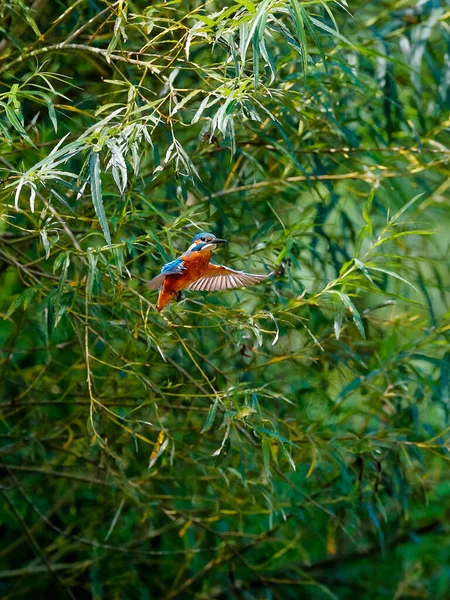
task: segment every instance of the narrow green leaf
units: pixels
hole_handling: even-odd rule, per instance
[[[319,0],[321,4],[327,13],[334,26],[335,30],[339,32],[339,28],[336,20],[333,13],[326,2],[323,0]],[[350,13],[349,16],[351,16]]]
[[[339,302],[338,304],[334,322],[334,329],[336,340],[339,340],[341,330],[343,321],[343,310],[342,303]]]
[[[264,60],[269,67],[271,74],[269,84],[272,84],[275,79],[277,70],[275,61],[268,48],[264,38],[260,40],[259,47],[262,56],[263,56]]]
[[[47,103],[48,110],[50,119],[53,125],[55,133],[57,133],[58,126],[56,112],[53,104],[51,100],[49,99]]]
[[[255,14],[256,12],[256,8],[254,4],[251,0],[235,0],[236,3],[241,5],[245,7],[250,13]]]
[[[265,26],[267,19],[267,10],[271,0],[264,0],[259,6],[251,23],[248,29],[247,36],[244,42],[241,46],[241,59],[244,63],[246,53],[255,33],[256,30],[259,29],[259,35],[261,35],[261,29],[259,27],[262,20]]]
[[[374,282],[367,268],[359,259],[355,258],[354,261],[354,263],[361,272],[368,278],[371,283],[375,283]]]
[[[197,20],[201,21],[210,27],[214,27],[216,25],[216,21],[205,15],[200,14],[196,14],[195,17]]]
[[[36,35],[39,39],[42,35],[38,27],[36,22],[31,15],[31,7],[26,7],[24,12],[25,14],[25,18],[27,22],[33,30]]]
[[[179,102],[175,105],[171,113],[171,116],[175,115],[187,102],[197,95],[200,91],[199,89],[195,89],[188,94]]]
[[[92,152],[90,158],[90,177],[92,200],[95,212],[98,218],[106,241],[109,247],[111,248],[111,240],[109,228],[104,208],[102,196],[102,192],[100,170],[100,158],[98,152]]]
[[[396,273],[382,268],[370,266],[366,267],[373,271],[381,272],[393,277],[401,281],[411,287],[419,294],[419,290],[409,281],[402,277]]]
[[[317,35],[313,24],[310,17],[304,7],[300,5],[300,10],[305,24],[311,36],[312,37],[321,57],[324,66],[326,71],[328,72],[328,67],[326,58],[323,49],[321,42]]]
[[[285,456],[289,463],[293,471],[296,471],[296,466],[294,461],[291,455],[288,451],[284,445],[285,444],[280,444],[280,448],[284,456]]]
[[[253,61],[254,83],[254,90],[257,90],[259,79],[259,69],[260,51],[259,40],[258,29],[256,29],[254,33],[252,42],[253,48]]]
[[[70,256],[68,252],[66,253],[61,253],[58,257],[58,259],[63,258],[64,262],[62,270],[58,284],[57,292],[55,296],[55,310],[59,316],[59,311],[61,300],[62,295],[67,278],[69,266],[70,266]],[[54,273],[56,270],[54,264]],[[56,265],[56,259],[55,262]]]
[[[317,19],[313,17],[311,17],[311,22],[318,27],[324,31],[325,31],[335,37],[344,42],[350,46],[355,50],[357,50],[357,49],[347,38],[342,35],[337,31],[329,27]]]
[[[31,146],[36,147],[24,128],[14,110],[11,106],[1,102],[0,103],[4,108],[8,120],[14,128]]]
[[[89,300],[92,296],[94,282],[96,277],[97,269],[98,256],[91,251],[87,252],[88,264],[88,268],[87,291]]]
[[[270,465],[271,453],[271,445],[268,437],[264,436],[261,441],[263,460],[264,472],[267,478],[271,477]]]
[[[254,427],[254,430],[266,436],[275,438],[281,443],[286,443],[294,447],[299,448],[299,446],[285,437],[279,434],[278,432],[269,430],[265,428],[261,427]]]
[[[298,0],[289,0],[293,10],[294,20],[294,24],[299,44],[300,44],[302,57],[303,70],[305,76],[307,69],[307,43],[303,19],[302,11],[300,6]]]
[[[7,143],[10,144],[12,144],[13,140],[8,130],[3,124],[4,123],[0,122],[0,134],[3,134]]]
[[[347,294],[336,290],[332,290],[328,293],[337,295],[341,299],[343,303],[350,311],[352,315],[352,318],[358,330],[363,338],[365,339],[365,332],[363,323],[359,312],[353,303],[350,299]]]
[[[219,98],[213,96],[211,100],[211,94],[208,94],[202,101],[199,106],[191,122],[191,124],[195,124],[200,118],[202,115],[205,109],[213,105],[219,101]]]
[[[104,541],[106,542],[110,536],[114,529],[116,524],[117,524],[119,518],[125,502],[125,498],[124,497],[121,501],[112,521],[109,529],[105,537]]]
[[[40,234],[42,241],[46,254],[46,259],[48,259],[50,255],[51,250],[50,248],[50,244],[48,238],[47,231],[44,229],[40,231]]]
[[[423,193],[420,193],[415,196],[403,206],[399,210],[398,212],[394,214],[390,220],[390,224],[391,223],[398,221],[401,216],[419,199],[423,197],[425,194],[425,192],[421,192]]]
[[[207,418],[203,427],[200,433],[204,433],[208,431],[211,427],[214,421],[216,415],[218,403],[218,402],[217,398],[210,407],[208,413]]]
[[[8,319],[18,308],[22,306],[26,309],[37,292],[39,288],[37,286],[28,288],[17,297],[11,304],[9,308],[4,316],[4,319]]]

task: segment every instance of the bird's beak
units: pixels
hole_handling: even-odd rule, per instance
[[[226,243],[227,241],[223,239],[218,238],[214,238],[210,243],[215,244],[219,244]]]

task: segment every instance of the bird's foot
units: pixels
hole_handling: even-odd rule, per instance
[[[178,292],[176,292],[176,301],[179,302],[182,298],[182,292],[180,291]]]

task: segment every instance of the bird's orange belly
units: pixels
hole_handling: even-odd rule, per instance
[[[195,276],[191,273],[188,274],[172,275],[167,276],[164,283],[164,287],[165,291],[170,292],[179,292],[187,287],[197,279],[201,275],[195,275]]]
[[[210,258],[210,253],[197,252],[184,258],[185,270],[184,272],[180,274],[170,275],[166,278],[164,287],[168,291],[175,292],[179,292],[204,275],[209,264]]]
[[[208,267],[211,255],[210,251],[206,252],[200,252],[202,251],[182,256],[184,262],[185,270],[179,274],[171,274],[167,275],[159,294],[156,309],[160,311],[180,292],[202,276],[206,271]]]

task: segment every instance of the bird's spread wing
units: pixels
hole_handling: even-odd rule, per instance
[[[167,275],[180,274],[185,270],[184,262],[181,257],[174,260],[164,265],[161,270],[160,274],[155,277],[146,284],[149,289],[157,289],[163,284],[164,280]]]
[[[270,275],[255,274],[251,274],[231,269],[220,265],[216,265],[211,263],[203,276],[191,284],[187,289],[197,291],[213,291],[245,287],[259,283],[266,279]]]

